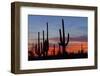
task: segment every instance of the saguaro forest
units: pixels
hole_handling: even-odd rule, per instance
[[[36,15],[29,15],[28,18],[28,60],[43,60],[60,59],[71,59],[84,58],[88,58],[88,32],[87,34],[88,28],[88,24],[87,20],[88,21],[87,17],[81,17],[65,16],[52,16]]]

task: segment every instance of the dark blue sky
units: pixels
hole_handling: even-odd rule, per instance
[[[36,39],[37,38],[37,34],[39,31],[42,36],[42,32],[44,29],[46,35],[46,25],[47,21],[49,25],[48,24],[49,30],[49,38],[58,37],[59,37],[59,29],[62,28],[62,17],[64,20],[65,28],[66,36],[68,32],[69,33],[71,37],[86,36],[87,36],[87,33],[88,29],[87,31],[88,27],[88,18],[86,17],[77,17],[71,16],[73,17],[69,16],[51,16],[37,15],[29,15],[28,18],[28,33],[29,39]]]

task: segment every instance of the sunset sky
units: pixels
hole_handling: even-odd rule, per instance
[[[50,49],[52,49],[52,44],[56,44],[56,48],[58,48],[58,45],[57,47],[59,40],[59,31],[60,27],[62,30],[62,19],[64,19],[66,39],[67,39],[67,35],[69,32],[70,38],[70,39],[67,49],[70,52],[77,52],[74,50],[80,50],[81,44],[82,44],[84,50],[87,51],[87,47],[88,49],[87,45],[88,37],[87,38],[88,34],[87,36],[88,32],[87,34],[88,30],[88,18],[86,17],[79,17],[71,16],[73,17],[69,16],[52,16],[36,15],[29,15],[28,18],[28,44],[30,49],[32,43],[37,43],[37,40],[38,32],[40,32],[40,36],[42,40],[42,32],[44,29],[45,35],[45,39],[46,37],[46,23],[48,22],[49,33]]]

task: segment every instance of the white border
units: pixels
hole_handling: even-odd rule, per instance
[[[21,26],[20,24],[20,45],[21,43],[20,48],[21,46],[20,51],[20,68],[21,70],[30,69],[36,69],[51,68],[69,67],[82,66],[87,66],[94,65],[94,11],[81,10],[67,9],[63,9],[47,8],[31,7],[21,7],[20,10],[20,15],[21,13],[20,18],[21,16],[20,22]],[[50,60],[42,61],[28,61],[28,49],[27,51],[28,47],[28,14],[43,15],[51,15],[66,16],[73,16],[88,17],[88,59],[70,59],[56,60],[52,60],[48,61]]]

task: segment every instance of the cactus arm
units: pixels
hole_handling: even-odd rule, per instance
[[[59,29],[60,39],[61,44],[62,42],[62,38],[61,29]]]
[[[64,44],[67,46],[69,42],[69,34],[68,32],[67,42]]]

